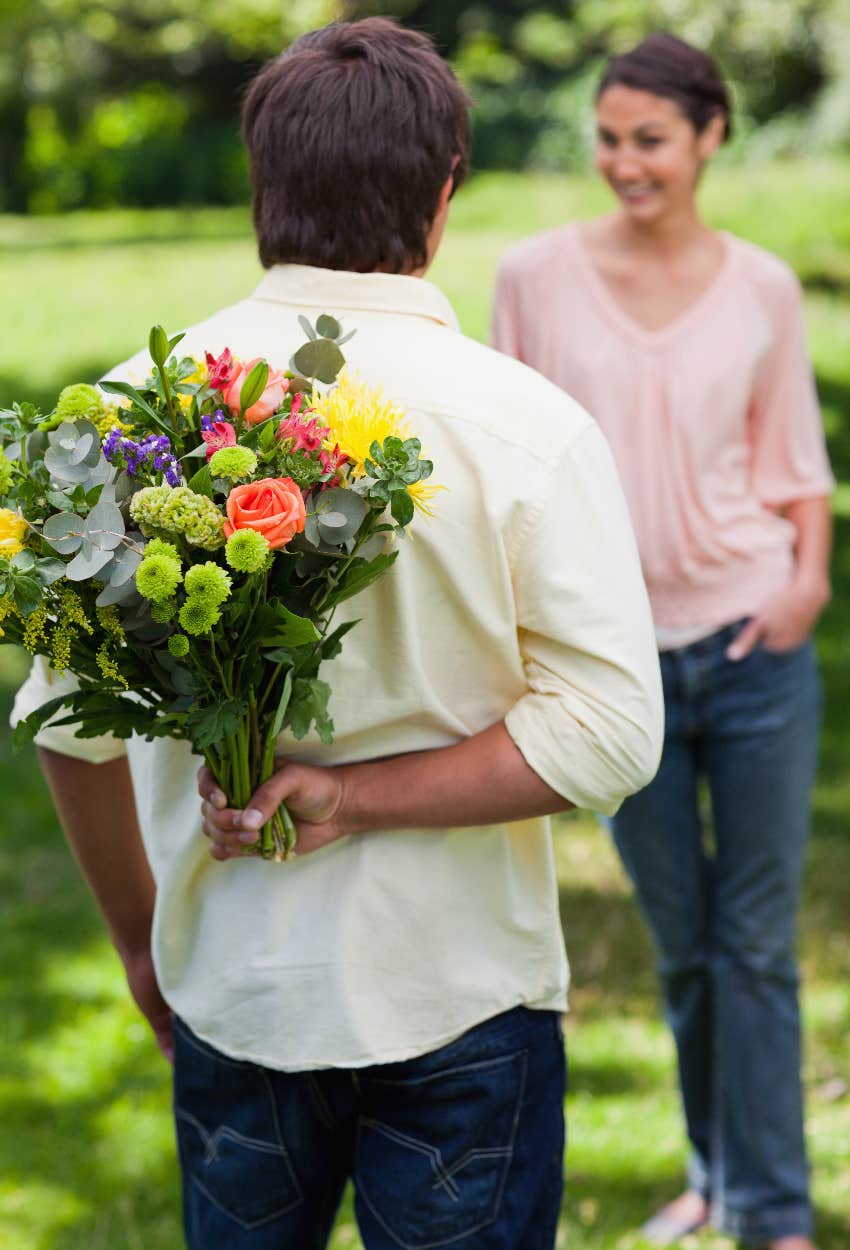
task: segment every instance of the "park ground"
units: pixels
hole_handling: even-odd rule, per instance
[[[121,972],[56,824],[30,750],[14,756],[5,726],[12,694],[25,669],[24,657],[0,648],[0,1247],[12,1250],[173,1250],[181,1244],[168,1072],[126,994]],[[850,687],[850,163],[810,162],[717,168],[705,189],[707,219],[781,254],[805,284],[807,325],[836,476],[834,597],[816,634],[826,690],[826,720],[801,927],[807,1118],[822,1250],[850,1247],[850,852],[850,778],[846,726]],[[555,835],[563,920],[575,981],[566,1031],[570,1063],[568,1178],[558,1244],[573,1250],[639,1250],[637,1225],[681,1186],[683,1147],[670,1040],[659,1019],[652,953],[615,855],[592,816],[559,819]],[[52,408],[57,391],[69,381],[93,380],[140,346],[154,321],[172,331],[247,293],[259,277],[247,209],[196,210],[0,219],[0,281],[6,314],[0,344],[0,406],[26,398]],[[605,191],[586,179],[487,174],[475,180],[457,198],[445,243],[431,275],[453,300],[465,332],[484,340],[495,265],[506,246],[524,234],[605,209]],[[337,1222],[331,1250],[359,1248],[349,1194]],[[685,1242],[685,1250],[731,1250],[729,1239],[707,1233]]]

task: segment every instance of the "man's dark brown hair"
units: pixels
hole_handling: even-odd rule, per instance
[[[387,18],[369,18],[354,22],[338,22],[301,36],[280,56],[265,66],[251,84],[244,101],[242,134],[250,157],[254,222],[262,265],[300,263],[334,269],[397,272],[421,267],[427,261],[427,236],[437,209],[440,191],[450,175],[458,186],[468,171],[469,97],[426,35],[403,28]]]

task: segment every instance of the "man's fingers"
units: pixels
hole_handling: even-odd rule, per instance
[[[227,799],[216,782],[210,769],[204,765],[198,770],[198,791],[201,797],[218,809],[224,809],[227,805]]]
[[[287,768],[285,768],[276,772],[255,791],[241,815],[240,828],[246,831],[259,831],[262,827],[274,814],[291,792],[291,780]]]
[[[744,658],[751,652],[765,632],[765,624],[760,618],[755,617],[745,626],[726,650],[726,656],[729,660],[738,661]]]

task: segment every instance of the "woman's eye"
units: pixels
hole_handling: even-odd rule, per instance
[[[658,146],[663,141],[658,137],[650,136],[640,138],[638,143],[641,148],[653,148]]]

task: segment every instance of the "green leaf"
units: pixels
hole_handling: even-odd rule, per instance
[[[316,325],[316,330],[320,336],[328,339],[335,340],[341,335],[342,328],[337,319],[327,314],[322,314],[317,318]]]
[[[307,317],[301,314],[298,317],[298,321],[310,341],[314,341],[317,337],[316,331]]]
[[[342,624],[328,636],[324,640],[321,647],[322,660],[331,660],[340,654],[342,649],[342,638],[360,621],[356,620],[352,620]]]
[[[243,382],[240,392],[240,407],[242,416],[254,404],[259,400],[265,389],[269,373],[269,364],[261,359],[251,370]]]
[[[406,490],[398,490],[392,493],[391,502],[391,512],[398,525],[403,527],[409,524],[413,518],[414,512],[414,504]]]
[[[66,694],[52,699],[38,707],[25,718],[19,721],[12,733],[12,744],[16,750],[32,741],[45,723],[56,711],[67,705],[73,694]]]
[[[238,730],[241,719],[247,710],[247,705],[244,700],[231,699],[212,706],[195,706],[186,718],[186,724],[193,746],[199,750],[215,744],[232,735]]]
[[[289,705],[293,686],[292,670],[288,670],[286,674],[280,699],[272,723],[269,734],[270,737],[275,738],[279,735],[283,727],[285,715]]]
[[[293,356],[293,366],[308,378],[312,377],[329,384],[334,381],[345,362],[343,354],[335,343],[327,339],[319,339],[303,345]]]
[[[170,356],[177,344],[183,340],[185,336],[185,332],[181,332],[168,340],[166,354]],[[193,373],[195,366],[194,362],[191,362],[191,370]]]
[[[170,426],[159,414],[156,410],[141,394],[137,389],[128,383],[109,381],[104,380],[99,383],[100,388],[106,392],[122,395],[131,399],[154,423],[157,427],[170,437],[174,436]]]
[[[322,637],[311,619],[294,614],[280,602],[268,603],[257,613],[258,626],[263,631],[254,644],[263,647],[281,647],[288,648],[302,646],[318,641]]]
[[[308,679],[300,678],[295,681],[288,716],[289,726],[295,739],[305,738],[314,722],[319,739],[327,745],[333,741],[333,722],[328,713],[327,708],[331,693],[331,688],[327,683],[316,678]]]
[[[341,580],[336,590],[331,597],[331,602],[336,605],[360,593],[373,583],[387,571],[397,558],[399,552],[393,551],[378,556],[370,561],[355,561]]]
[[[16,578],[12,592],[13,599],[17,608],[23,616],[27,616],[39,606],[42,596],[42,584],[34,577],[24,575]]]
[[[206,464],[192,476],[188,483],[188,488],[198,494],[203,495],[209,498],[213,498],[214,493],[213,480],[208,464]]]

